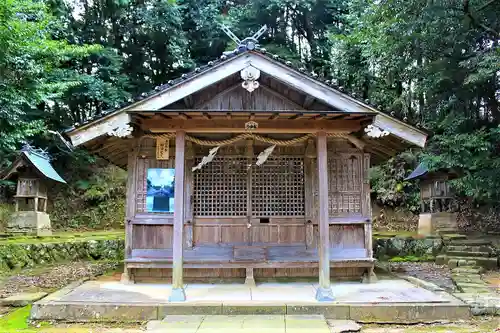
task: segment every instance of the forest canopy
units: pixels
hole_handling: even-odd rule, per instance
[[[57,138],[46,130],[61,131],[75,123],[81,123],[117,106],[130,99],[219,56],[225,51],[235,47],[219,26],[223,22],[238,36],[249,36],[265,24],[270,28],[261,39],[261,45],[272,52],[338,84],[365,100],[369,100],[385,112],[429,131],[431,135],[425,151],[408,151],[374,170],[373,191],[382,203],[394,205],[415,203],[415,185],[402,181],[418,161],[425,160],[431,168],[459,168],[464,175],[454,183],[459,194],[480,203],[492,203],[500,201],[500,89],[500,0],[301,0],[231,1],[209,0],[5,0],[0,3],[0,168],[7,165],[24,141],[48,148],[59,159],[72,158],[74,163],[83,165],[81,154],[68,152]]]

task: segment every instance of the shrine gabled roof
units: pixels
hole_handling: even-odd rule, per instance
[[[412,171],[412,172],[409,176],[404,179],[406,180],[410,180],[417,179],[427,174],[429,170],[426,163],[422,162]]]
[[[49,179],[62,183],[67,183],[57,172],[53,167],[50,162],[50,158],[45,154],[38,152],[31,148],[27,149],[23,149],[20,156],[4,174],[3,179],[9,179],[12,175],[16,173],[18,168],[23,164],[23,160],[28,163],[44,176]]]
[[[111,123],[125,121],[125,114],[155,110],[160,110],[173,103],[250,66],[255,68],[304,93],[311,96],[335,109],[335,113],[341,112],[366,114],[371,113],[375,115],[374,125],[416,146],[424,147],[427,136],[425,132],[378,110],[368,100],[362,101],[356,99],[357,95],[346,92],[343,87],[336,85],[334,81],[321,78],[313,73],[307,73],[305,69],[293,67],[291,62],[284,60],[277,55],[268,54],[264,49],[248,51],[248,50],[226,53],[217,60],[211,61],[205,66],[198,67],[189,73],[184,74],[180,77],[157,87],[151,92],[142,94],[136,98],[118,106],[116,110],[107,111],[83,124],[76,124],[66,131],[75,146],[90,140],[88,136],[83,140],[80,135],[76,133],[94,126],[100,126],[107,129],[111,126],[101,124],[104,120],[109,119]],[[99,131],[106,133],[103,128]]]

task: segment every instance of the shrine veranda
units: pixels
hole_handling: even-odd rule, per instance
[[[325,301],[333,299],[329,280],[363,279],[368,282],[375,278],[373,268],[371,209],[368,173],[370,167],[409,147],[423,147],[427,137],[426,133],[386,114],[332,86],[331,82],[322,80],[261,51],[245,49],[235,52],[164,85],[126,106],[69,130],[66,134],[75,146],[81,146],[128,171],[126,215],[126,254],[123,281],[172,283],[171,301],[185,301],[184,281],[218,279],[241,279],[251,286],[257,278],[300,277],[316,277],[320,280],[316,300]]]

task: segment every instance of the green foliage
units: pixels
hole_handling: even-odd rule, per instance
[[[50,148],[56,158],[56,165],[72,171],[65,174],[71,189],[62,191],[54,207],[56,226],[97,226],[122,222],[124,183],[119,186],[109,179],[103,181],[80,170],[93,160],[79,150],[69,155],[45,133],[47,128],[58,130],[100,115],[106,110],[117,108],[129,98],[150,90],[200,63],[204,63],[235,47],[217,24],[224,22],[240,37],[251,35],[264,23],[270,28],[259,40],[270,51],[338,84],[379,105],[382,110],[413,123],[425,126],[431,133],[427,149],[421,155],[433,168],[446,167],[462,170],[463,177],[452,182],[460,195],[473,198],[476,203],[496,203],[500,200],[498,171],[500,108],[499,94],[500,32],[500,2],[487,0],[406,1],[342,0],[259,0],[231,2],[219,0],[74,0],[4,0],[0,5],[0,168],[12,160],[12,154],[25,140],[35,140],[37,145]],[[416,164],[416,153],[408,152],[372,169],[373,198],[383,204],[417,210],[417,186],[403,180]]]
[[[393,207],[404,206],[411,211],[416,212],[419,210],[419,190],[414,182],[404,180],[417,165],[417,156],[410,151],[398,155],[390,159],[384,164],[371,168],[370,173],[370,179],[373,193],[376,201],[383,205],[387,205]]]
[[[126,171],[111,166],[106,168],[94,168],[93,173],[89,176],[75,180],[72,187],[62,189],[54,199],[54,205],[51,211],[51,218],[53,227],[61,229],[85,229],[118,228],[123,227],[125,218]]]
[[[9,204],[4,204],[0,203],[0,232],[4,231],[8,223],[11,218],[12,214],[14,211],[14,206]]]
[[[477,203],[493,203],[500,201],[500,175],[498,171],[500,167],[500,127],[482,126],[471,133],[472,128],[477,127],[472,120],[457,116],[449,116],[439,124],[436,133],[425,157],[430,169],[438,169],[443,168],[458,171],[460,176],[451,183],[459,195],[473,199]]]
[[[0,137],[0,157],[2,164],[6,161],[3,157],[8,156],[17,148],[20,142],[41,133],[46,127],[47,123],[43,116],[45,110],[44,105],[50,105],[67,90],[78,85],[79,81],[63,65],[70,59],[79,60],[91,53],[99,50],[100,46],[71,45],[65,41],[54,41],[51,36],[52,26],[57,23],[47,10],[43,3],[27,0],[5,0],[0,3],[0,106],[0,127],[2,135]]]
[[[428,148],[424,153],[424,159],[429,162],[431,169],[443,167],[453,168],[463,172],[463,177],[453,182],[460,195],[471,198],[478,203],[492,203],[499,200],[498,158],[499,154],[498,127],[500,120],[499,88],[500,50],[498,42],[500,35],[500,2],[483,0],[471,1],[456,0],[438,1],[396,1],[350,0],[346,17],[346,29],[332,33],[335,59],[332,63],[332,69],[340,84],[373,101],[392,114],[427,127],[431,132]],[[391,160],[373,171],[373,186],[377,199],[382,203],[414,205],[412,192],[417,188],[401,181],[404,171],[409,173],[414,161],[400,165],[397,160]]]

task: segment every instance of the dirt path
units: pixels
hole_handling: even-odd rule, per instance
[[[443,288],[448,292],[452,292],[456,290],[456,287],[453,282],[451,278],[451,270],[446,266],[441,265],[437,265],[432,262],[419,262],[415,263],[411,262],[403,262],[399,263],[390,263],[389,266],[392,272],[396,273],[401,274],[412,276],[425,281],[431,282]]]
[[[4,298],[20,292],[31,292],[40,291],[51,292],[61,288],[74,281],[84,278],[90,278],[99,275],[116,268],[118,264],[111,262],[98,262],[78,261],[80,262],[62,263],[31,269],[24,269],[13,275],[0,277],[0,298]]]

